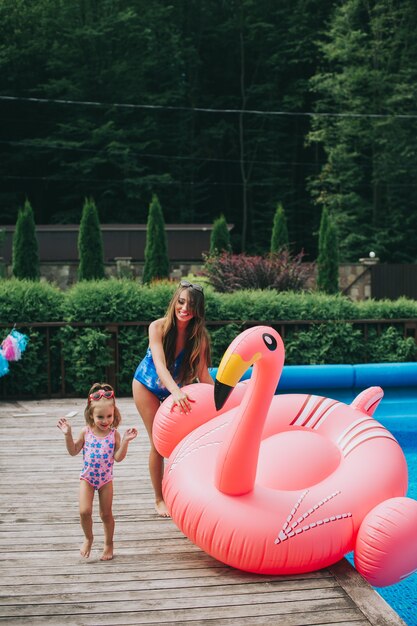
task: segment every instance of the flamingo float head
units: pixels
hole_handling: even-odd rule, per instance
[[[267,364],[275,366],[269,373],[275,385],[274,390],[282,370],[285,354],[283,342],[279,334],[272,327],[258,326],[242,332],[231,344],[225,353],[218,368],[215,384],[215,403],[217,411],[221,409],[235,386],[248,368],[264,358],[264,368]],[[254,376],[257,373],[255,367]]]

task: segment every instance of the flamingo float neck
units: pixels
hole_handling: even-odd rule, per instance
[[[236,410],[227,434],[220,448],[216,465],[215,484],[218,490],[225,494],[234,496],[243,495],[253,490],[257,470],[259,451],[264,423],[283,368],[284,360],[284,347],[280,336],[271,327],[257,327],[244,332],[239,337],[240,341],[233,342],[223,358],[219,367],[215,390],[216,404],[219,408],[217,398],[223,396],[220,403],[224,403],[228,395],[223,392],[224,387],[230,392],[246,369],[253,364],[253,372],[246,392],[240,405]]]

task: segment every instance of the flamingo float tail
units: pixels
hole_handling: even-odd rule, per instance
[[[284,364],[284,346],[278,333],[269,327],[257,327],[244,332],[234,341],[226,352],[219,366],[215,384],[215,401],[217,410],[220,410],[234,387],[248,368],[253,365],[253,372],[245,394],[239,407],[230,411],[233,417],[224,440],[220,447],[216,465],[215,486],[222,493],[233,496],[243,495],[253,490],[257,469],[260,444],[264,423]],[[260,328],[263,332],[262,337],[263,343],[259,343]]]
[[[384,395],[382,388],[378,386],[374,386],[364,390],[352,401],[351,406],[355,409],[359,410],[365,413],[370,416],[372,416],[378,406]]]

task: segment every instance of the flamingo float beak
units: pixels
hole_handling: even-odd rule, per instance
[[[214,395],[216,410],[220,410],[224,405],[233,389],[246,371],[259,357],[259,353],[253,356],[249,361],[245,361],[240,355],[230,350],[227,350],[223,357],[219,366],[215,382]]]
[[[221,382],[216,378],[215,382],[214,397],[216,410],[219,411],[223,407],[234,387]]]

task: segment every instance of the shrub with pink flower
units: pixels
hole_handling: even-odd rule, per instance
[[[206,256],[205,260],[204,273],[215,290],[221,292],[229,292],[241,289],[274,289],[280,291],[300,291],[307,288],[307,284],[314,271],[315,264],[303,262],[304,252],[302,251],[296,255],[292,255],[285,247],[280,252],[262,256],[255,256],[243,254],[232,254],[226,252],[220,255]]]

